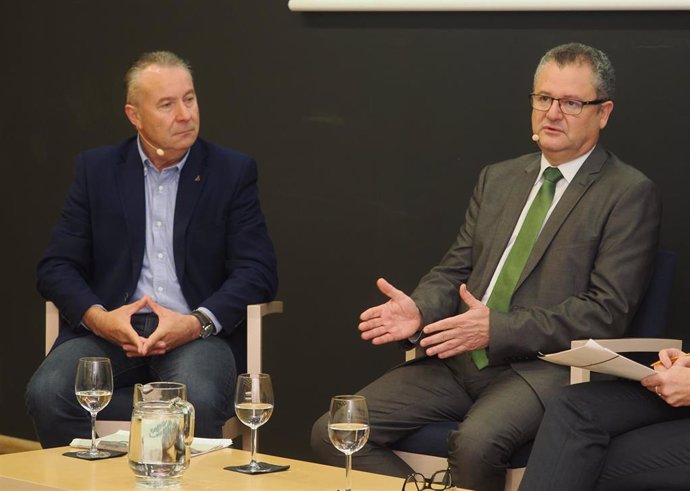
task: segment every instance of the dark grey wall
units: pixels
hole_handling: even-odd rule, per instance
[[[132,133],[123,113],[122,74],[140,51],[172,49],[193,62],[201,106],[203,137],[254,155],[259,161],[261,196],[280,262],[280,298],[286,302],[286,313],[267,322],[265,370],[274,376],[278,404],[273,418],[262,430],[262,451],[308,458],[308,432],[312,421],[326,409],[331,395],[355,390],[402,358],[396,347],[374,348],[360,341],[356,329],[359,311],[382,300],[373,283],[381,275],[409,292],[421,275],[439,259],[453,239],[480,167],[490,162],[533,151],[527,100],[533,69],[543,51],[556,44],[578,39],[606,50],[617,68],[620,87],[612,120],[603,142],[623,159],[640,168],[658,183],[665,201],[662,246],[680,252],[680,264],[672,310],[672,335],[688,338],[681,313],[683,293],[690,275],[687,219],[689,163],[690,12],[625,13],[532,13],[300,14],[288,12],[286,1],[166,0],[105,2],[38,0],[12,3],[3,16],[2,40],[6,55],[3,82],[5,101],[0,133],[4,178],[2,198],[4,342],[0,348],[0,433],[33,438],[32,428],[22,405],[25,384],[43,356],[43,303],[35,291],[35,266],[58,215],[78,150],[118,141]]]

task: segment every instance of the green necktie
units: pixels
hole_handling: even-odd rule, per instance
[[[532,249],[542,227],[544,220],[553,200],[556,184],[563,176],[557,167],[547,167],[544,171],[544,181],[530,207],[519,233],[498,277],[491,295],[487,303],[488,307],[499,312],[509,312],[512,295]],[[479,349],[471,352],[472,360],[480,371],[489,364],[485,349]]]

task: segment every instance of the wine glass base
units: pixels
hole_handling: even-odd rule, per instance
[[[291,466],[287,465],[280,465],[272,464],[264,462],[256,462],[244,465],[236,466],[228,466],[223,469],[247,474],[258,474],[278,472],[287,470]]]

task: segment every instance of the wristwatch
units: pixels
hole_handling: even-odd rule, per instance
[[[200,338],[204,339],[208,337],[215,332],[215,327],[213,322],[207,315],[202,312],[198,310],[195,310],[190,313],[200,322],[201,326]]]

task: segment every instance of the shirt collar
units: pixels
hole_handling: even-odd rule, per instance
[[[144,169],[144,176],[148,171],[148,167],[158,170],[156,168],[150,160],[146,155],[143,149],[139,136],[137,136],[137,145]],[[191,149],[189,149],[182,158],[182,159],[173,166],[167,168],[165,169],[169,169],[176,168],[179,173],[184,166],[189,155]]]
[[[557,166],[566,182],[569,183],[573,180],[578,171],[595,148],[593,146],[589,151],[573,160],[559,165]],[[544,170],[551,165],[542,153],[541,158],[539,179],[542,179]]]

